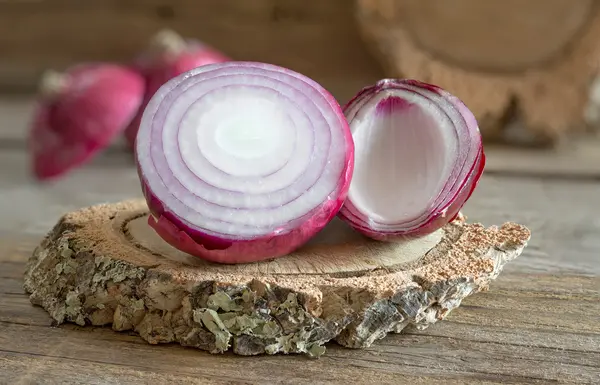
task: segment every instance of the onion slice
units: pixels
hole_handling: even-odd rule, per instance
[[[103,63],[86,63],[71,67],[62,73],[49,71],[43,76],[40,86],[40,91],[30,131],[29,142],[34,176],[40,180],[47,180],[61,176],[90,160],[96,153],[105,148],[126,129],[139,109],[143,98],[145,88],[144,79],[136,72],[128,68],[113,64]]]
[[[172,78],[200,66],[228,61],[232,60],[224,54],[200,41],[191,39],[185,39],[174,31],[166,29],[159,32],[152,38],[148,47],[134,62],[134,67],[146,78],[146,92],[142,107],[137,115],[125,132],[127,143],[133,148],[135,139],[139,126],[144,108],[156,91],[166,82]]]
[[[338,212],[346,196],[353,171],[354,147],[348,125],[341,108],[333,96],[313,80],[291,70],[268,64],[248,62],[229,62],[199,67],[171,79],[157,91],[145,109],[136,141],[135,152],[142,189],[151,211],[149,223],[165,241],[180,250],[204,259],[221,263],[244,263],[282,256],[300,247],[325,226]]]
[[[344,108],[355,144],[355,170],[347,199],[339,215],[356,230],[371,238],[378,240],[392,240],[409,236],[421,236],[437,230],[455,218],[474,190],[483,171],[485,163],[482,140],[476,120],[467,107],[456,97],[439,87],[413,80],[384,79],[358,93]]]

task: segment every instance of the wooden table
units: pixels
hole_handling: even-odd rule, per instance
[[[133,335],[116,333],[109,329],[65,325],[53,328],[49,316],[41,309],[31,305],[22,287],[25,263],[35,245],[64,212],[95,203],[116,201],[140,195],[137,178],[131,159],[119,143],[89,165],[56,184],[45,186],[35,185],[29,176],[25,143],[25,126],[31,106],[29,100],[0,100],[0,384],[162,384],[235,384],[258,383],[266,384],[343,383],[347,384],[452,383],[600,383],[600,144],[588,141],[578,145],[579,154],[570,149],[558,155],[489,148],[489,168],[478,189],[464,210],[470,220],[490,225],[512,220],[526,225],[534,232],[530,244],[521,257],[509,265],[488,292],[471,296],[445,320],[422,332],[389,336],[367,350],[349,350],[330,344],[325,355],[316,361],[299,356],[275,356],[246,358],[230,355],[214,355],[173,345],[152,347]]]

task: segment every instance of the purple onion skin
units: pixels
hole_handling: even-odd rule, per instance
[[[415,228],[407,230],[388,232],[377,230],[369,227],[368,223],[355,215],[357,211],[352,202],[347,200],[337,215],[355,230],[367,237],[375,240],[391,242],[404,239],[425,236],[438,230],[454,220],[458,215],[476,188],[485,167],[486,159],[483,146],[479,141],[479,149],[477,157],[468,174],[468,178],[462,181],[462,185],[451,200],[449,205],[439,207],[431,213],[427,221]],[[460,111],[467,125],[478,125],[473,115],[463,102],[438,86],[410,79],[395,80],[385,79],[373,85],[364,88],[342,108],[346,112],[364,97],[368,97],[386,89],[399,87],[406,85],[418,87],[437,94],[450,97],[449,101]]]
[[[354,142],[342,110],[335,98],[322,88],[320,91],[339,119],[346,149],[344,165],[337,183],[337,187],[322,204],[283,228],[263,236],[245,240],[230,239],[213,235],[203,231],[197,227],[193,228],[185,221],[172,212],[153,194],[141,169],[137,160],[137,150],[135,153],[141,187],[151,214],[148,219],[148,223],[164,241],[179,250],[208,261],[223,264],[231,264],[250,263],[284,256],[300,248],[320,231],[337,215],[347,196],[354,169]]]

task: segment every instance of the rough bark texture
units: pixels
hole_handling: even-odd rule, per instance
[[[262,262],[264,273],[251,276],[245,269],[211,264],[194,265],[171,259],[168,254],[147,249],[127,236],[127,223],[145,212],[143,201],[129,201],[117,204],[95,206],[65,215],[35,250],[28,263],[25,279],[25,288],[32,303],[43,307],[57,323],[72,322],[81,325],[111,325],[115,331],[133,330],[151,344],[175,342],[215,353],[231,350],[240,355],[299,353],[318,356],[325,352],[324,344],[332,340],[350,348],[364,348],[391,332],[398,333],[408,326],[422,329],[444,318],[470,294],[487,289],[489,282],[497,277],[505,264],[520,254],[530,238],[530,231],[519,224],[507,223],[498,228],[466,223],[462,217],[445,227],[440,241],[421,257],[409,263],[394,264],[383,258],[379,267],[365,271],[354,267],[339,267],[339,273],[290,272],[267,268],[271,262]],[[319,250],[309,248],[297,253],[313,259]],[[368,247],[372,242],[358,236],[352,243]],[[320,249],[334,248],[340,245],[323,245]]]
[[[382,64],[388,76],[414,78],[441,86],[463,99],[476,116],[486,139],[526,145],[553,145],[570,134],[600,127],[599,91],[597,81],[600,52],[597,37],[600,32],[600,6],[594,1],[545,0],[486,2],[475,0],[461,0],[450,3],[443,0],[356,0],[358,25],[367,44]]]

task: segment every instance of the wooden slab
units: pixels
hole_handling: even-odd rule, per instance
[[[289,353],[305,353],[315,357],[324,353],[324,344],[332,339],[350,348],[366,348],[392,331],[398,333],[407,327],[422,329],[445,317],[468,295],[487,288],[491,280],[496,278],[505,264],[520,254],[530,238],[529,229],[509,222],[499,228],[465,223],[462,217],[437,232],[422,238],[395,243],[376,242],[356,234],[342,223],[335,221],[308,245],[287,257],[245,265],[219,265],[190,257],[167,245],[147,225],[147,208],[143,200],[134,200],[116,204],[95,206],[66,214],[34,252],[25,275],[25,287],[33,303],[44,307],[57,323],[72,322],[81,325],[111,325],[116,331],[133,330],[151,344],[178,342],[183,345],[219,353],[232,349],[235,354],[246,355]]]

